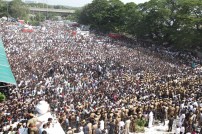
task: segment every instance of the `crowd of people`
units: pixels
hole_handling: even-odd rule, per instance
[[[172,52],[165,48],[161,48],[154,45],[147,47],[143,44],[135,41],[121,40],[113,40],[105,35],[99,35],[92,33],[88,35],[72,34],[75,29],[52,21],[47,21],[42,24],[46,29],[44,30],[37,29],[30,33],[23,33],[16,23],[6,22],[1,24],[0,31],[11,67],[18,84],[16,87],[9,87],[9,95],[6,101],[0,103],[0,132],[6,133],[11,132],[15,133],[21,128],[35,129],[34,132],[28,131],[32,134],[40,134],[48,133],[47,128],[51,126],[51,119],[45,124],[43,130],[36,128],[36,120],[30,125],[28,122],[33,119],[35,112],[35,106],[39,101],[44,100],[49,103],[51,112],[55,114],[62,127],[67,134],[77,133],[82,134],[127,134],[137,132],[139,128],[136,122],[145,121],[144,125],[150,128],[157,124],[159,120],[163,125],[168,120],[168,130],[178,134],[193,133],[202,133],[200,129],[202,125],[202,69],[200,59],[188,53],[178,52]],[[16,128],[11,125],[17,123]],[[173,126],[175,120],[177,125]]]

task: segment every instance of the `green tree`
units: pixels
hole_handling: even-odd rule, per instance
[[[107,10],[109,7],[109,2],[106,0],[93,0],[93,2],[92,3],[88,5],[87,13],[86,16],[88,16],[88,20],[90,23],[91,27],[96,29],[100,31],[105,31],[108,29],[105,26],[107,22],[108,24],[107,16],[109,15],[107,11]]]
[[[45,19],[45,15],[41,13],[38,13],[37,15],[36,13],[35,20],[39,22],[43,22]]]
[[[90,7],[89,3],[88,5],[84,6],[82,9],[77,11],[76,13],[78,20],[79,23],[86,25],[90,25],[92,22],[90,20],[91,17],[89,13],[90,13],[89,5]]]
[[[174,43],[177,44],[177,47],[182,48],[194,48],[201,45],[202,39],[201,40],[202,32],[202,10],[202,1],[200,0],[178,0],[176,4],[177,4],[178,7],[176,19],[178,23],[177,33],[173,35],[173,39],[172,37]]]
[[[93,28],[100,31],[107,32],[121,32],[128,33],[134,35],[137,39],[148,40],[160,45],[165,44],[171,45],[178,48],[194,48],[200,46],[202,42],[202,0],[151,0],[142,4],[137,5],[134,3],[128,3],[124,5],[121,1],[117,0],[95,0],[90,4],[86,5],[79,13],[78,18],[79,23],[89,25]]]
[[[159,1],[160,0],[152,0],[150,1],[139,5],[139,9],[141,13],[141,15],[138,23],[137,24],[136,33],[137,37],[142,38],[148,38],[156,42],[160,42],[162,43],[164,41],[166,34],[165,35],[167,28],[167,23],[166,23],[169,19],[170,8],[165,8],[166,4],[167,3],[163,0]]]
[[[124,4],[119,0],[109,0],[109,4],[108,2],[109,5],[107,11],[108,14],[106,15],[108,16],[107,19],[108,23],[106,23],[106,25],[108,29],[109,30],[113,32],[123,32],[124,28],[125,28],[124,25],[125,25],[124,22],[125,22],[124,15]]]
[[[91,26],[91,28],[93,28],[103,32],[119,32],[123,31],[124,27],[124,4],[119,0],[93,0],[93,2],[92,3],[85,6],[83,8],[81,11],[79,16],[78,17],[78,21],[83,24],[87,24]]]
[[[27,20],[28,18],[29,11],[25,4],[20,0],[14,0],[10,2],[9,7],[9,13],[12,17],[22,19]]]
[[[48,5],[44,3],[29,3],[26,5],[30,7],[43,8],[47,8]]]
[[[138,24],[142,18],[142,16],[138,9],[138,6],[134,3],[133,2],[125,4],[124,9],[124,23],[125,25],[124,32],[134,35],[136,35]]]
[[[5,100],[6,98],[4,94],[0,92],[0,102],[6,101]]]
[[[7,16],[8,15],[7,12],[7,3],[5,1],[1,0],[0,1],[0,17]]]

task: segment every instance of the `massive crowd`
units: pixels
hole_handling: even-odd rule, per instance
[[[168,119],[168,130],[177,133],[199,133],[202,125],[202,81],[200,59],[191,55],[190,53],[176,52],[169,51],[167,48],[162,48],[152,45],[148,47],[142,47],[145,45],[137,42],[130,42],[126,40],[112,40],[105,36],[91,33],[90,35],[86,36],[79,34],[71,34],[75,29],[56,22],[49,21],[42,23],[46,30],[35,30],[31,33],[23,33],[15,23],[10,23],[6,22],[1,24],[0,33],[3,39],[7,55],[13,72],[19,86],[9,88],[10,94],[5,102],[0,103],[0,132],[6,133],[11,132],[16,133],[21,127],[27,127],[30,134],[41,134],[47,133],[51,123],[51,119],[44,124],[44,128],[36,128],[35,107],[40,100],[45,100],[50,104],[51,112],[55,114],[62,127],[67,134],[79,133],[90,134],[128,134],[138,131],[137,121],[145,120],[148,127],[152,127],[159,121],[164,124]],[[174,118],[177,119],[177,126],[173,126]],[[17,123],[16,127],[11,127],[11,124]],[[172,131],[172,126],[176,129]]]

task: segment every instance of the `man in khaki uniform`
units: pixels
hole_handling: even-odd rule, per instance
[[[131,121],[129,117],[128,117],[125,123],[125,133],[128,134],[129,134],[130,125]]]
[[[95,134],[95,130],[98,128],[98,124],[96,122],[94,125],[93,123],[92,130],[93,134]]]
[[[34,124],[30,122],[28,128],[28,133],[31,134],[39,134],[39,130],[38,129]]]
[[[29,119],[27,123],[27,126],[28,128],[31,123],[32,125],[32,126],[36,127],[37,123],[38,122],[43,123],[36,118],[38,117],[36,117],[32,114],[28,115],[32,118],[30,119]]]
[[[92,123],[88,122],[87,125],[89,129],[89,134],[92,134]]]
[[[68,134],[74,134],[74,133],[71,127],[69,127],[67,133]]]

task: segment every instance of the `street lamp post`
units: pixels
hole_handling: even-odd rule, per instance
[[[201,81],[202,70],[199,75],[200,76],[199,81],[200,86],[202,84]]]
[[[47,6],[46,9],[46,20],[48,17],[48,4],[47,0],[46,1]]]
[[[7,22],[9,17],[9,12],[8,5],[9,1],[6,1],[7,5]]]

